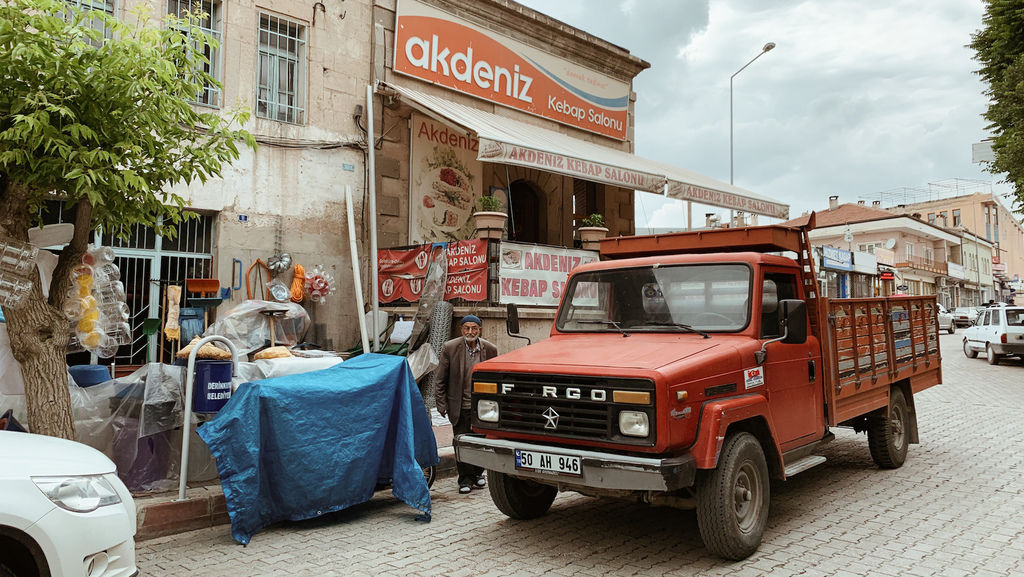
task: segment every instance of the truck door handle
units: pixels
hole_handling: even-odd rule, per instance
[[[816,379],[816,369],[814,360],[808,360],[808,374],[809,382],[814,382]]]

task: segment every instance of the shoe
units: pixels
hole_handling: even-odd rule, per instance
[[[468,485],[461,485],[459,489],[459,493],[462,494],[467,494],[471,492],[471,487]]]
[[[486,481],[485,477],[481,476],[482,477],[478,477],[474,483],[474,488],[482,489],[482,488],[486,487]]]

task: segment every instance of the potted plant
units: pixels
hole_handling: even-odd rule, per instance
[[[485,195],[478,198],[477,202],[481,210],[473,214],[475,225],[477,238],[492,239],[501,239],[507,218],[507,214],[504,210],[503,204],[500,198],[490,195]]]
[[[594,250],[599,250],[599,241],[607,236],[608,230],[605,226],[603,215],[595,213],[581,219],[581,225],[578,229],[583,249]]]

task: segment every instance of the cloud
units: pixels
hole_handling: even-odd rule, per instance
[[[942,179],[999,180],[971,163],[971,144],[988,137],[982,115],[987,105],[968,44],[972,33],[981,27],[983,3],[958,0],[932,0],[925,10],[917,0],[899,0],[869,6],[853,0],[763,2],[759,1],[577,0],[556,3],[528,0],[522,3],[624,48],[653,65],[636,78],[636,151],[639,155],[666,162],[728,182],[730,170],[730,77],[772,40],[777,46],[733,78],[733,171],[736,185],[791,205],[793,214],[825,206],[828,195],[839,194],[844,202],[899,187],[918,187]],[[650,220],[675,218],[675,208],[653,211]]]

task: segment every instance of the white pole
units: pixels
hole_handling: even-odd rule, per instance
[[[367,85],[367,134],[369,149],[367,158],[368,168],[368,203],[370,242],[370,283],[371,289],[370,293],[372,314],[371,318],[372,334],[372,350],[376,352],[379,346],[378,340],[381,328],[378,324],[378,314],[379,308],[378,287],[377,234],[375,174],[375,143],[373,127],[373,85]]]
[[[345,198],[349,233],[350,255],[353,273],[353,280],[355,288],[355,296],[357,308],[357,316],[359,324],[362,345],[364,353],[370,351],[366,324],[364,316],[364,306],[359,268],[360,268],[357,250],[355,224],[352,201],[351,186],[346,184],[345,189]]]

